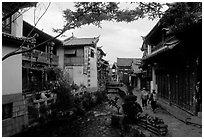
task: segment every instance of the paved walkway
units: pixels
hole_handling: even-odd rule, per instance
[[[153,113],[151,109],[150,105],[148,105],[147,109],[144,109],[144,112],[150,114],[148,115],[156,116],[163,119],[166,125],[167,123],[168,127],[168,134],[165,136],[170,137],[202,137],[202,128],[191,124],[188,125],[183,122],[180,120],[176,118],[163,109],[159,108],[156,111],[156,113]],[[134,90],[133,93],[135,95],[138,97],[138,101],[141,105],[140,95],[141,97],[141,92],[139,91]]]

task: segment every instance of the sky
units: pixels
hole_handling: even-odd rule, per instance
[[[113,22],[102,22],[102,28],[99,28],[93,25],[87,25],[73,30],[69,30],[64,33],[65,37],[59,37],[58,40],[64,40],[72,35],[72,32],[76,38],[87,38],[91,37],[91,38],[100,36],[97,46],[102,46],[103,51],[106,53],[105,60],[109,61],[110,64],[117,61],[117,58],[142,58],[142,51],[140,50],[143,41],[141,36],[145,36],[148,34],[158,21],[159,20],[149,20],[147,18],[143,19],[140,19],[136,21],[130,23],[120,22],[121,23]],[[36,27],[39,29],[52,36],[58,35],[51,30],[54,28],[62,28],[64,21],[62,11],[66,9],[73,9],[73,2],[52,2],[48,10],[38,23]],[[32,8],[23,14],[23,19],[32,25],[34,25],[34,8]],[[35,13],[36,21],[43,13],[47,7],[48,3],[40,2],[37,6]],[[121,5],[125,7],[127,5],[124,1]]]

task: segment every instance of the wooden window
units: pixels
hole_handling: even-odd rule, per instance
[[[73,57],[78,56],[76,54],[76,50],[65,50],[65,55],[68,57]]]
[[[95,50],[91,49],[91,57],[94,58],[94,51]]]
[[[11,17],[8,17],[6,20],[2,21],[2,32],[8,33],[11,34]],[[2,17],[6,16],[6,12],[3,12],[2,10]]]
[[[2,120],[7,119],[12,117],[13,105],[13,103],[9,103],[7,104],[3,104],[2,109]]]

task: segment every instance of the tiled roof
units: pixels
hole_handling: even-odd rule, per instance
[[[98,42],[99,38],[100,37],[92,38],[81,38],[71,37],[67,39],[66,39],[63,44],[65,46],[81,45],[89,45],[96,44]]]
[[[3,32],[2,33],[2,37],[4,37],[11,40],[21,41],[25,41],[27,43],[34,43],[32,42],[36,40],[32,40],[25,37],[17,37],[7,33]]]
[[[102,55],[106,56],[106,54],[102,49],[101,47],[97,47],[97,50],[101,52],[101,56]]]
[[[133,58],[133,63],[136,65],[140,65],[142,60],[140,59],[142,58]]]
[[[131,66],[133,61],[133,59],[131,58],[117,58],[117,66]]]
[[[23,34],[24,36],[28,36],[28,35],[32,29],[33,31],[32,30],[33,34],[36,33],[40,36],[36,38],[38,43],[45,41],[54,37],[46,33],[35,27],[29,23],[25,21],[23,21]],[[57,40],[56,38],[52,40],[55,44],[60,45],[62,44],[62,41],[58,39]]]
[[[141,59],[137,58],[117,58],[117,66],[132,66],[132,63],[136,64],[140,64],[141,63]]]

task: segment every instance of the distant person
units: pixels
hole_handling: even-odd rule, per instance
[[[147,110],[147,103],[149,98],[148,93],[145,88],[143,88],[141,96],[142,104],[143,109],[146,108]]]
[[[157,107],[157,95],[155,91],[154,89],[150,96],[149,100],[151,103],[151,107],[154,113],[155,113],[155,111]]]

